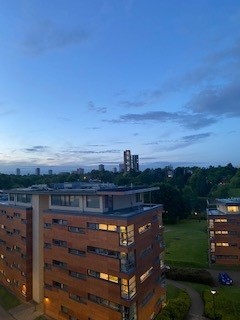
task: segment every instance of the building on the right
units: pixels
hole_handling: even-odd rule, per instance
[[[124,163],[123,164],[124,168],[124,172],[127,173],[131,171],[132,170],[136,172],[140,171],[139,170],[139,156],[137,155],[131,155],[131,151],[129,150],[125,150],[123,155],[124,159]]]
[[[240,263],[240,198],[232,198],[228,199],[217,199],[213,202],[208,201],[207,215],[208,223],[209,252],[209,263],[212,264],[213,263],[221,265],[239,265]]]

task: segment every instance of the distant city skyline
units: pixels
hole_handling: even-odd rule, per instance
[[[72,0],[70,5],[66,0],[39,1],[1,0],[0,93],[0,138],[0,172],[16,173],[18,167],[23,175],[26,167],[33,170],[40,168],[41,174],[49,170],[72,168],[97,169],[101,163],[107,169],[120,166],[123,151],[129,149],[140,157],[140,170],[179,164],[203,167],[232,164],[236,167],[240,165],[240,153],[238,149],[240,110],[240,4],[238,0],[224,1],[180,1],[112,0]]]

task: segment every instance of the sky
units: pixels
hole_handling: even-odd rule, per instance
[[[37,167],[58,170],[65,168],[97,168],[100,163],[111,169],[123,161],[123,151],[127,149],[139,155],[140,169],[158,167],[166,164],[187,166],[198,165],[202,167],[232,164],[240,166],[240,4],[239,0],[184,0],[48,0],[1,0],[0,21],[0,172]]]

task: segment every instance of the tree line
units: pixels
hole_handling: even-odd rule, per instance
[[[71,173],[62,173],[50,175],[14,175],[0,174],[0,189],[9,189],[23,187],[28,187],[35,184],[46,184],[50,186],[55,183],[98,180],[105,183],[113,183],[120,186],[128,186],[132,185],[137,186],[155,186],[159,187],[159,191],[152,192],[151,201],[155,203],[160,203],[164,204],[164,216],[165,222],[175,223],[179,220],[187,217],[192,214],[200,215],[206,208],[206,198],[217,198],[240,197],[240,170],[230,163],[225,166],[203,168],[197,167],[178,167],[174,169],[169,166],[164,168],[148,169],[139,172],[131,171],[127,173],[93,170],[85,174]]]

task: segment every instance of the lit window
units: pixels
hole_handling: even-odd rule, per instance
[[[140,234],[141,234],[145,232],[151,228],[151,223],[148,223],[138,228],[139,235]]]
[[[219,246],[228,247],[229,245],[229,243],[223,243],[225,242],[221,243],[216,243],[216,246],[221,247]]]
[[[227,222],[227,219],[215,219],[215,222]]]
[[[151,268],[150,268],[144,273],[140,276],[140,279],[141,283],[149,277],[152,272],[153,268],[152,266]]]
[[[228,231],[222,230],[221,230],[219,231],[215,231],[215,234],[225,234],[223,235],[228,234]]]

